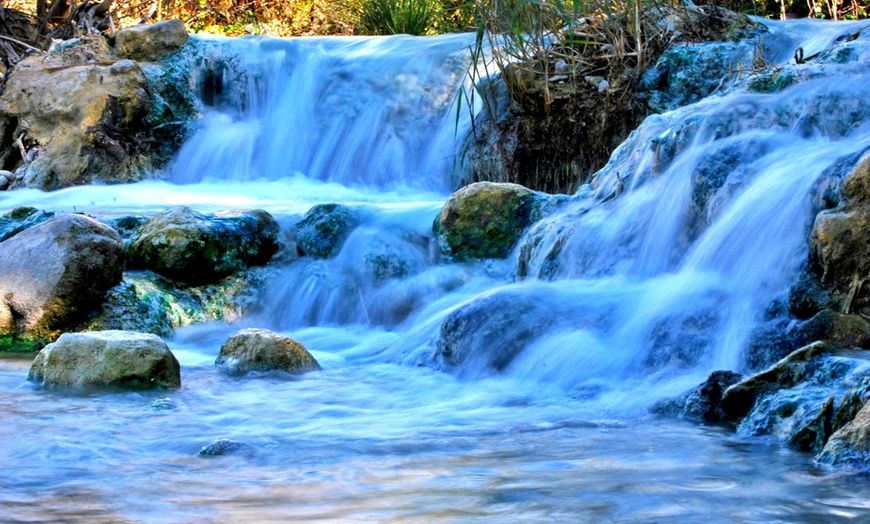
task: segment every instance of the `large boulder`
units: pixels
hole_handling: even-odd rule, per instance
[[[93,387],[121,387],[141,389],[154,388],[179,388],[181,384],[179,363],[164,342],[156,335],[119,331],[105,331],[86,333],[65,333],[55,342],[45,347],[36,357],[28,375],[28,380],[42,382],[45,386],[82,388]]]
[[[278,249],[278,238],[279,226],[272,216],[261,210],[230,211],[211,214],[203,214],[186,207],[173,208],[154,216],[145,223],[131,241],[128,252],[132,266],[151,270],[171,280],[193,285],[212,283],[248,267],[267,263]]]
[[[534,192],[517,184],[478,182],[464,187],[452,194],[444,205],[434,225],[441,252],[459,259],[503,258],[508,255],[525,230],[532,222],[539,196]]]
[[[0,244],[0,335],[11,335],[50,340],[100,307],[107,291],[121,281],[124,262],[124,251],[119,235],[106,225],[83,215],[62,214],[24,231]]]
[[[356,212],[347,206],[336,204],[320,204],[311,208],[297,225],[295,229],[298,249],[300,254],[322,259],[330,258],[337,254],[350,233],[359,223],[359,218]]]
[[[115,34],[115,52],[119,58],[129,58],[141,61],[153,61],[168,53],[178,49],[188,42],[189,36],[187,29],[183,21],[179,19],[170,19],[147,25],[138,25],[122,29]]]
[[[138,180],[144,176],[143,157],[149,147],[150,129],[146,122],[151,106],[151,95],[144,70],[133,60],[114,60],[103,36],[94,35],[81,38],[78,44],[54,53],[29,57],[18,64],[11,74],[0,99],[0,135],[7,153],[0,169],[16,170],[16,180],[13,184],[48,190],[90,183],[94,181],[123,182]]]
[[[726,370],[713,371],[705,382],[678,398],[657,404],[653,409],[662,414],[680,416],[692,420],[702,421],[708,423],[720,423],[732,421],[721,409],[721,400],[723,392],[730,386],[738,382],[743,378],[740,374]]]
[[[299,374],[320,369],[319,364],[303,345],[292,339],[267,330],[250,328],[241,330],[233,335],[224,343],[214,365],[230,374],[243,374],[253,371],[282,371],[295,374]]]

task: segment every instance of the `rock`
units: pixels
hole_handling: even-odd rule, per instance
[[[131,26],[118,31],[115,36],[115,53],[122,58],[129,58],[140,61],[153,61],[168,53],[178,49],[188,42],[189,36],[187,29],[183,21],[179,19],[171,19],[151,24]]]
[[[508,255],[527,227],[531,224],[538,198],[536,193],[520,185],[485,182],[478,182],[464,187],[452,194],[442,208],[434,227],[442,253],[453,256],[460,260],[472,258],[503,258]]]
[[[562,326],[572,329],[593,329],[596,321],[591,318],[577,318],[568,301],[560,295],[557,288],[546,286],[529,287],[521,286],[504,288],[492,293],[486,293],[458,307],[447,316],[441,325],[440,336],[436,346],[436,357],[449,367],[460,367],[468,373],[477,374],[504,370],[519,354],[539,337]]]
[[[50,340],[100,307],[107,291],[121,281],[124,262],[123,244],[115,231],[93,219],[80,215],[62,214],[24,231],[0,244],[0,334],[22,335]]]
[[[10,76],[0,97],[0,137],[4,137],[3,146],[10,154],[0,169],[17,170],[26,186],[46,190],[52,190],[96,181],[124,182],[142,179],[151,129],[147,121],[151,105],[151,94],[146,76],[141,66],[119,67],[112,59],[111,53],[102,35],[82,37],[80,43],[58,52],[28,57],[18,64]],[[23,159],[14,141],[19,137],[27,153]]]
[[[248,446],[241,442],[226,438],[222,438],[205,446],[199,451],[198,456],[203,457],[207,457],[220,456],[230,454],[246,448]]]
[[[266,264],[278,248],[278,224],[271,215],[261,210],[233,211],[210,214],[203,214],[186,207],[168,209],[149,219],[131,241],[128,252],[132,266],[151,270],[169,279],[192,285],[211,283],[250,266]]]
[[[859,159],[843,183],[842,193],[847,202],[838,209],[823,211],[816,216],[810,238],[810,262],[823,283],[830,287],[838,301],[840,311],[870,313],[870,289],[865,285],[870,278],[870,229],[870,152]]]
[[[83,329],[90,330],[101,330],[118,329],[151,333],[161,336],[169,336],[175,328],[203,322],[223,321],[228,322],[238,321],[245,312],[262,302],[265,290],[275,273],[272,268],[253,268],[225,278],[215,284],[192,287],[177,284],[149,271],[125,273],[123,282],[109,291],[100,313],[87,321]]]
[[[35,359],[27,378],[32,381],[40,381],[46,386],[82,388],[90,387],[161,388],[180,388],[180,364],[163,341],[154,335],[121,331],[103,331],[88,333],[65,333],[55,342],[42,349]]]
[[[0,242],[4,241],[26,229],[33,226],[46,221],[54,216],[54,213],[41,211],[31,207],[19,207],[7,213],[0,218]]]
[[[330,258],[339,252],[344,242],[350,233],[359,223],[359,218],[355,212],[346,206],[338,204],[320,204],[311,208],[296,226],[297,244],[300,254],[322,259]]]
[[[731,420],[723,411],[721,407],[721,401],[723,393],[728,387],[742,380],[742,375],[731,371],[713,371],[706,381],[691,391],[686,397],[682,415],[687,418],[699,420],[710,423],[717,423]]]
[[[301,343],[267,330],[250,328],[241,330],[233,335],[224,343],[214,364],[224,371],[231,374],[245,374],[252,371],[266,372],[276,370],[295,374],[299,374],[320,369],[319,364]]]
[[[820,463],[838,466],[850,465],[863,469],[867,469],[870,462],[870,404],[864,404],[863,408],[859,411],[853,420],[833,434],[815,460]]]
[[[806,321],[795,322],[785,319],[775,320],[753,331],[746,353],[748,366],[754,369],[771,364],[785,357],[797,349],[817,341],[824,341],[841,348],[870,348],[870,322],[860,315],[847,315],[826,308]]]
[[[860,389],[862,398],[866,391],[870,373],[870,362],[859,353],[832,349],[833,354],[819,354],[811,356],[801,363],[793,362],[791,367],[783,367],[777,380],[769,382],[757,390],[756,397],[750,410],[737,426],[738,433],[747,436],[769,436],[779,439],[799,450],[817,452],[823,448],[831,435],[854,417],[856,410],[852,399]],[[842,399],[838,406],[836,398]],[[808,356],[804,354],[798,360]]]
[[[816,417],[812,418],[807,424],[801,426],[788,438],[787,443],[802,451],[818,451],[822,449],[833,432],[834,404],[834,397],[830,396],[822,405]]]
[[[809,365],[816,357],[830,353],[836,349],[833,345],[823,342],[816,342],[797,350],[767,369],[727,388],[722,396],[721,406],[723,414],[737,421],[747,415],[754,405],[757,398],[763,394],[777,389],[792,388],[806,378],[811,369]]]

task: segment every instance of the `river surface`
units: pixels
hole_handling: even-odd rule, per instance
[[[25,204],[50,211],[86,212],[101,217],[156,213],[177,204],[203,211],[260,207],[275,215],[286,231],[315,203],[344,203],[360,212],[361,223],[333,260],[281,259],[263,301],[236,323],[182,327],[167,342],[182,365],[182,389],[162,392],[68,392],[44,389],[25,380],[31,356],[5,356],[0,366],[0,522],[403,522],[553,522],[856,522],[870,519],[870,481],[860,474],[816,468],[811,456],[790,451],[779,442],[649,414],[652,404],[691,389],[715,369],[747,371],[744,351],[753,328],[771,316],[806,258],[808,228],[818,207],[816,189],[840,161],[870,148],[867,36],[845,40],[860,24],[772,23],[766,52],[776,67],[792,71],[791,50],[846,52],[848,59],[812,64],[799,84],[775,93],[749,92],[744,78],[696,104],[648,119],[595,179],[533,227],[516,252],[504,261],[452,263],[433,250],[431,224],[448,195],[467,116],[456,117],[455,93],[464,83],[465,52],[473,37],[197,40],[198,49],[222,58],[220,96],[204,99],[204,120],[160,181],[66,189],[49,194],[25,189],[0,195],[0,212]],[[241,327],[270,328],[303,342],[324,369],[296,377],[273,372],[239,379],[219,374],[212,365],[224,340]],[[435,350],[444,318],[469,304],[484,304],[473,358],[456,368],[441,363]],[[488,355],[538,323],[545,325],[504,368],[493,369]],[[402,260],[401,273],[377,279],[365,264],[373,250]],[[488,314],[518,303],[527,305],[509,330],[488,329]],[[200,449],[222,437],[246,446],[226,456],[198,457]],[[701,186],[709,197],[698,205]]]

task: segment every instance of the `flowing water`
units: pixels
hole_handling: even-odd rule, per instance
[[[815,468],[810,459],[777,443],[650,415],[651,404],[690,389],[715,369],[745,370],[745,352],[753,327],[773,315],[806,256],[808,231],[825,183],[838,177],[837,165],[870,147],[869,35],[848,38],[861,24],[771,23],[763,49],[774,69],[801,81],[772,93],[751,91],[758,74],[749,72],[698,103],[647,119],[595,179],[532,228],[508,260],[457,264],[436,256],[430,226],[448,194],[468,115],[456,113],[454,94],[464,81],[465,55],[472,36],[363,38],[200,40],[212,55],[199,74],[205,117],[162,182],[66,189],[51,193],[22,190],[0,196],[4,211],[20,205],[109,216],[160,211],[175,204],[207,211],[255,206],[272,212],[287,229],[316,203],[339,202],[357,209],[362,221],[333,260],[286,260],[262,302],[238,323],[183,327],[168,343],[182,364],[182,390],[170,392],[66,392],[42,389],[25,381],[28,358],[5,357],[0,369],[0,521],[173,522],[307,521],[491,521],[826,522],[870,517],[870,484],[862,477]],[[242,326],[266,327],[294,337],[310,349],[324,370],[297,377],[269,374],[241,379],[218,374],[212,364],[224,339]],[[436,355],[443,319],[469,309],[478,314],[468,360],[450,367]],[[247,446],[228,456],[198,458],[199,448],[220,438],[239,440]],[[787,63],[798,46],[822,59],[800,66]],[[520,343],[516,358],[494,365],[497,349]],[[371,260],[391,260],[388,273]],[[507,328],[492,319],[510,317]]]

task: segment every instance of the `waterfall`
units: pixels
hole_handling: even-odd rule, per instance
[[[463,136],[469,121],[467,114],[456,115],[455,92],[464,81],[468,64],[467,49],[473,42],[472,35],[460,34],[430,39],[407,37],[262,39],[258,38],[203,40],[198,44],[207,51],[196,79],[207,114],[197,133],[182,148],[173,167],[171,179],[178,183],[194,183],[209,179],[242,182],[260,179],[273,180],[299,175],[312,179],[346,185],[388,188],[408,186],[415,189],[447,191],[451,186],[450,175],[455,159],[455,135]]]

